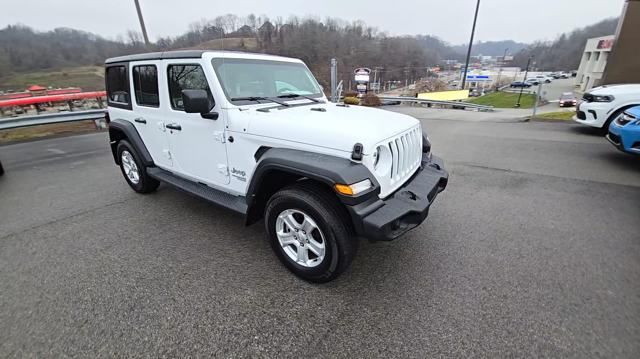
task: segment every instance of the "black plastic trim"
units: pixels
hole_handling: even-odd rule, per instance
[[[105,60],[105,64],[110,64],[120,62],[154,60],[173,59],[196,58],[201,58],[204,53],[208,52],[223,51],[221,50],[173,50],[175,51],[154,52],[135,54],[111,58]],[[254,54],[265,55],[261,53],[254,53],[245,51],[225,50],[223,52],[230,53]],[[277,56],[273,57],[277,59]]]
[[[121,62],[154,60],[171,59],[196,58],[201,58],[203,53],[208,52],[204,50],[180,50],[176,51],[154,52],[147,53],[135,54],[111,58],[107,59],[104,64],[109,64]]]
[[[143,164],[148,167],[155,166],[152,158],[137,130],[131,122],[120,119],[113,119],[109,124],[109,133],[111,144],[112,153],[116,164],[119,164],[119,159],[117,155],[117,143],[121,138],[115,133],[118,131],[123,133],[126,139],[135,149],[142,158]]]
[[[346,207],[351,217],[355,232],[359,235],[373,241],[389,241],[395,239],[410,230],[416,227],[425,220],[428,215],[430,207],[438,194],[446,188],[448,181],[448,174],[444,169],[443,161],[437,157],[424,153],[421,168],[401,187],[385,199],[371,198],[364,202],[356,205]]]
[[[241,214],[246,215],[248,209],[245,198],[241,196],[237,196],[208,186],[204,183],[192,181],[181,177],[160,168],[154,167],[147,170],[148,174],[152,177],[185,192]]]
[[[373,175],[364,165],[350,161],[349,159],[298,150],[277,148],[272,148],[265,151],[260,157],[247,192],[247,198],[250,203],[258,191],[264,176],[268,175],[269,171],[276,170],[282,171],[319,181],[326,184],[333,189],[336,183],[345,184],[353,184],[367,179],[371,180],[373,188],[357,196],[347,196],[335,193],[344,204],[353,205],[360,203],[372,197],[377,197],[380,192],[380,186]]]

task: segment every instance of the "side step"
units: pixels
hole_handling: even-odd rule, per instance
[[[155,167],[146,168],[148,174],[152,177],[158,180],[190,194],[199,197],[226,208],[242,214],[246,214],[248,209],[245,197],[237,196],[209,187],[203,184],[194,182],[175,175],[168,171]]]

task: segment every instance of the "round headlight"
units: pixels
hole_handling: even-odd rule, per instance
[[[382,145],[377,147],[374,153],[374,169],[377,175],[383,176],[387,175],[391,168],[392,162],[392,154],[387,146]]]

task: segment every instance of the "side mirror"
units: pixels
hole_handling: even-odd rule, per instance
[[[184,111],[187,113],[201,113],[199,114],[209,113],[213,106],[209,97],[207,91],[198,89],[192,89],[188,90],[182,90],[182,96]]]

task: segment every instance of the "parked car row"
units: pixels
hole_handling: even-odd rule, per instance
[[[584,94],[581,101],[578,105],[574,121],[587,126],[598,128],[615,147],[625,152],[636,154],[640,154],[640,84],[625,84],[621,85],[607,85],[595,88]]]
[[[521,81],[515,81],[510,84],[511,89],[512,88],[530,88],[532,85],[529,83]]]

